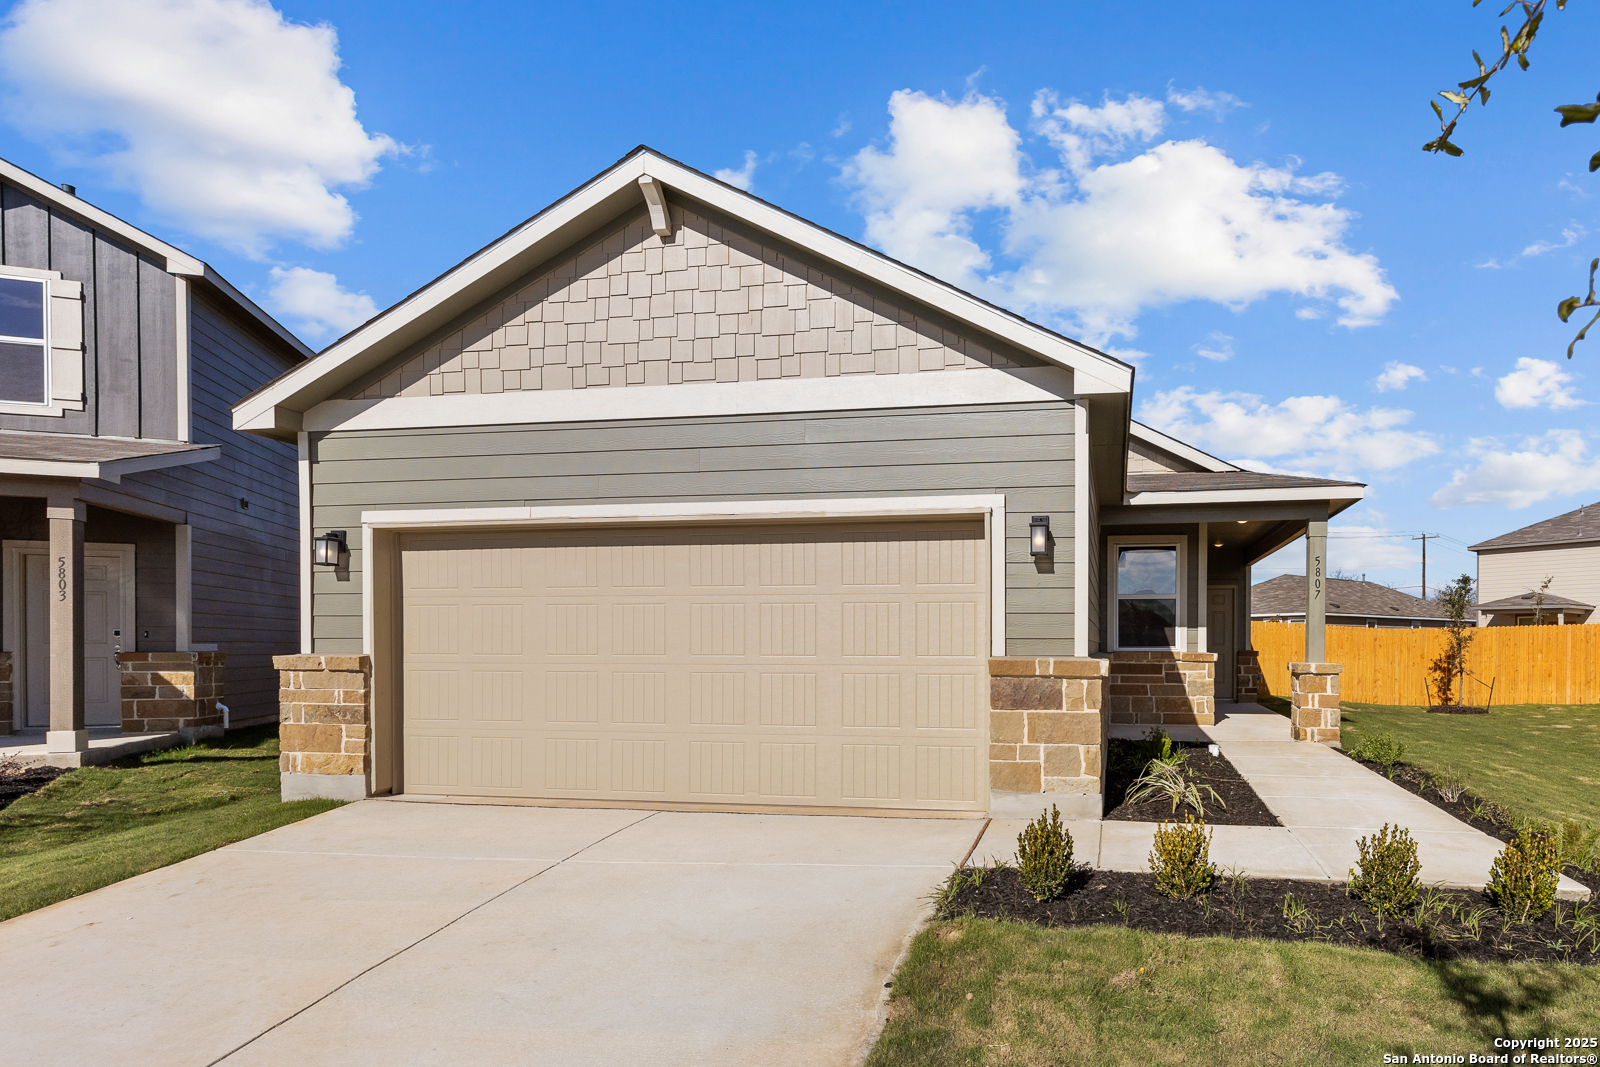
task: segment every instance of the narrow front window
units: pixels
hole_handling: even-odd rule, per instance
[[[1175,648],[1178,613],[1178,565],[1176,548],[1166,547],[1125,547],[1118,550],[1117,573],[1118,644],[1123,649]]]
[[[45,318],[47,304],[46,287],[43,281],[0,277],[0,401],[45,404],[46,353]]]

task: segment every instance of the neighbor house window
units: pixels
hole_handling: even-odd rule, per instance
[[[0,276],[0,402],[47,404],[47,358],[49,350],[46,332],[49,303],[48,281]]]
[[[1117,645],[1123,649],[1171,649],[1178,645],[1179,611],[1179,553],[1176,546],[1128,546],[1117,547],[1115,564]]]

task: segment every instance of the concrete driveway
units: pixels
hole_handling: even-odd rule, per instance
[[[620,1065],[842,1065],[860,1062],[876,1032],[882,987],[926,907],[923,897],[969,849],[980,824],[971,821],[563,809],[365,801],[0,924],[0,952],[9,978],[3,1049],[6,1062],[69,1065],[294,1065]]]

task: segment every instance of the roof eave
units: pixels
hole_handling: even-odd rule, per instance
[[[638,178],[648,175],[663,183],[670,193],[693,199],[758,227],[829,262],[936,308],[1038,357],[1074,371],[1075,391],[1080,394],[1130,393],[1133,367],[1021,318],[649,150],[641,149],[325,350],[315,359],[290,370],[234,405],[236,429],[280,437],[299,415],[449,322],[464,309],[488,298],[622,213],[644,204]]]

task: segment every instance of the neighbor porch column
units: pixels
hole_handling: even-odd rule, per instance
[[[1327,526],[1327,520],[1315,520],[1308,523],[1306,534],[1306,568],[1307,598],[1304,659],[1310,663],[1322,663],[1325,658],[1326,583],[1325,579]]]
[[[88,736],[85,727],[85,696],[83,594],[83,568],[85,505],[81,500],[51,498],[47,507],[50,553],[48,585],[50,636],[49,726],[46,739],[47,752],[74,752],[88,749]]]

